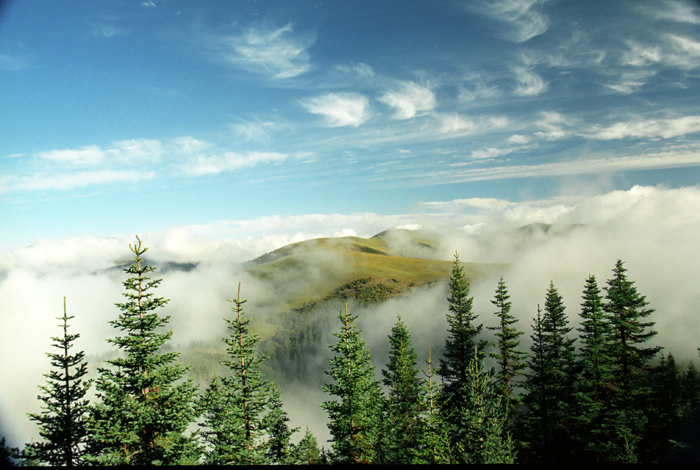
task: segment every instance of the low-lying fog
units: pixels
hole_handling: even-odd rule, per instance
[[[441,240],[434,257],[451,261],[456,250],[463,262],[509,262],[509,268],[502,273],[513,302],[512,313],[519,317],[523,350],[529,347],[531,322],[551,280],[563,296],[570,320],[575,327],[585,279],[593,273],[603,288],[617,259],[623,259],[629,276],[656,311],[652,317],[659,335],[653,340],[679,361],[698,360],[700,288],[700,188],[635,187],[629,190],[581,198],[574,197],[518,203],[483,198],[425,204],[420,215],[384,216],[374,214],[298,216],[175,228],[158,232],[138,234],[149,249],[146,259],[162,266],[154,275],[164,280],[156,294],[171,300],[162,313],[171,315],[174,345],[200,340],[217,340],[227,334],[222,318],[228,314],[238,283],[242,282],[242,297],[248,299],[246,310],[252,317],[264,317],[271,308],[271,287],[244,274],[240,264],[286,244],[320,236],[372,236],[390,227],[417,228],[438,231]],[[38,389],[50,367],[46,352],[52,351],[50,337],[62,334],[58,326],[65,295],[72,332],[82,335],[74,346],[92,358],[108,350],[106,339],[118,334],[107,322],[116,318],[126,276],[114,263],[130,261],[129,243],[136,241],[133,234],[104,238],[90,237],[34,241],[30,246],[8,250],[0,255],[0,298],[3,327],[0,333],[0,432],[11,446],[20,446],[38,437],[36,425],[25,414],[39,411]],[[429,348],[441,349],[446,333],[447,290],[444,285],[421,288],[372,308],[357,308],[358,325],[374,356],[378,375],[388,350],[387,337],[398,313],[407,322],[422,365]],[[309,427],[322,444],[328,436],[324,414],[318,405],[328,398],[317,384],[294,384],[283,390],[283,400],[295,426]],[[498,276],[477,280],[472,286],[475,311],[485,326],[496,325],[492,300]],[[424,257],[428,254],[398,238],[392,239],[393,247],[407,256]],[[521,226],[539,223],[552,224],[549,230],[516,230]],[[323,276],[323,269],[293,273],[296,283],[301,275]],[[319,367],[326,367],[325,358],[317,358]],[[167,269],[172,265],[188,269]]]

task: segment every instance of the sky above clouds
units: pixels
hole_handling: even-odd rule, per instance
[[[20,247],[40,238],[141,233],[170,227],[277,216],[372,213],[386,215],[426,213],[434,203],[469,198],[491,198],[512,202],[554,197],[583,187],[595,193],[639,185],[693,186],[699,177],[700,4],[687,0],[565,2],[556,0],[324,2],[293,1],[195,2],[173,0],[77,2],[5,1],[0,12],[0,129],[0,202],[4,227],[0,247]]]

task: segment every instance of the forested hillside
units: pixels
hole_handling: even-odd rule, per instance
[[[180,350],[171,343],[170,317],[161,313],[169,301],[156,294],[167,278],[157,278],[139,238],[130,248],[134,259],[125,267],[124,296],[111,323],[115,335],[106,341],[122,353],[93,365],[72,347],[80,334],[72,331],[65,303],[57,335],[46,342],[51,365],[38,389],[43,411],[28,416],[39,428],[41,439],[16,449],[2,444],[3,458],[9,463],[28,465],[334,464],[533,463],[595,462],[644,463],[698,461],[699,451],[700,375],[693,361],[679,366],[670,350],[656,342],[655,305],[639,291],[623,260],[611,260],[610,275],[602,282],[592,275],[581,281],[581,299],[569,299],[570,309],[552,281],[527,325],[513,316],[508,286],[502,276],[492,291],[493,320],[487,328],[474,307],[470,281],[482,274],[499,272],[503,265],[463,263],[456,252],[452,262],[405,255],[431,252],[430,236],[418,233],[408,252],[391,251],[387,231],[371,239],[352,237],[301,242],[259,257],[248,264],[249,273],[270,281],[285,279],[279,307],[274,320],[261,325],[246,304],[245,285],[240,285],[224,323],[227,333],[218,344],[195,344]],[[389,351],[371,351],[366,343],[363,322],[352,309],[383,302],[415,287],[446,282],[447,310],[431,314],[444,316],[447,326],[444,343],[432,345],[424,363],[419,358],[412,333],[398,310],[387,332]],[[330,441],[322,442],[307,428],[291,427],[289,412],[296,404],[286,399],[284,385],[294,379],[317,385],[326,398],[317,404],[326,415]],[[310,257],[347,268],[323,271],[313,289],[286,281],[305,268]],[[323,351],[328,360],[321,370],[307,360]],[[387,360],[377,369],[375,357],[386,354]]]

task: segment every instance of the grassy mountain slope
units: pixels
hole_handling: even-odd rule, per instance
[[[281,310],[300,309],[304,304],[335,298],[346,298],[351,297],[362,300],[367,297],[367,291],[372,285],[379,291],[384,290],[396,295],[412,287],[449,279],[453,261],[403,256],[392,249],[390,241],[392,236],[402,235],[403,246],[420,248],[427,252],[436,251],[436,243],[427,232],[389,230],[368,239],[356,237],[322,238],[295,243],[266,254],[248,263],[247,271],[256,278],[267,281],[283,295],[278,296]],[[503,266],[496,264],[463,262],[465,273],[470,281]],[[375,300],[384,300],[385,296],[380,296]]]

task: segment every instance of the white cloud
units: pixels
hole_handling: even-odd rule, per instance
[[[510,137],[506,140],[510,143],[517,144],[526,144],[530,142],[530,138],[526,136],[518,134],[515,134]]]
[[[162,142],[156,139],[132,139],[114,142],[114,148],[104,151],[108,157],[119,163],[137,165],[150,164],[159,162],[164,152],[164,148]]]
[[[378,99],[382,102],[396,109],[394,116],[397,119],[410,119],[417,115],[430,111],[435,107],[436,103],[435,95],[429,88],[421,86],[412,82],[404,82],[399,90],[385,93]]]
[[[171,145],[174,146],[177,151],[182,153],[189,154],[201,152],[212,147],[212,144],[208,142],[200,140],[190,136],[185,136],[177,138],[171,140]]]
[[[448,113],[450,114],[434,113],[437,123],[437,127],[436,132],[450,138],[458,136],[475,134],[504,127],[508,124],[508,119],[503,117],[482,117],[478,121],[457,113]]]
[[[265,140],[268,136],[268,131],[278,126],[276,123],[267,121],[268,122],[254,122],[246,121],[241,123],[233,124],[230,127],[235,135],[246,141],[260,141]]]
[[[639,70],[624,71],[615,78],[616,81],[606,83],[602,83],[603,86],[622,94],[630,94],[638,91],[647,84],[650,78],[657,74],[654,70],[644,69]]]
[[[369,101],[365,96],[355,93],[332,93],[307,99],[301,102],[302,106],[312,113],[320,115],[324,117],[328,125],[332,127],[351,126],[357,127],[366,121],[370,118],[369,105]]]
[[[155,163],[159,161],[164,152],[164,148],[162,142],[156,139],[132,139],[115,142],[109,147],[104,149],[96,145],[87,146],[76,149],[65,149],[40,152],[36,155],[41,159],[46,160],[62,166],[75,167],[93,167],[103,164],[111,165],[115,164],[141,165]]]
[[[657,63],[661,61],[663,56],[660,46],[644,46],[635,41],[630,40],[625,42],[629,50],[623,51],[621,61],[621,65],[638,67]]]
[[[548,90],[548,84],[538,75],[533,72],[530,69],[520,66],[512,68],[516,78],[518,85],[514,91],[515,94],[519,96],[537,96]]]
[[[82,171],[71,173],[36,174],[29,176],[23,176],[11,175],[0,178],[0,194],[15,192],[42,191],[65,190],[123,182],[131,183],[153,178],[156,173],[152,171],[118,170],[97,170],[93,171]]]
[[[593,138],[603,140],[610,140],[630,138],[643,138],[647,139],[654,138],[662,138],[667,139],[694,133],[700,132],[700,116],[687,116],[678,118],[637,120],[617,123],[607,127],[595,126],[588,135]]]
[[[341,64],[334,66],[334,70],[339,74],[345,76],[362,80],[367,80],[373,78],[375,75],[373,68],[367,64],[361,62],[356,64],[350,65]]]
[[[653,20],[668,20],[681,23],[700,24],[700,13],[697,7],[693,5],[689,1],[677,0],[665,0],[656,2],[652,5],[640,5],[639,8],[646,12]]]
[[[275,152],[251,152],[245,153],[227,152],[222,154],[205,156],[203,155],[198,155],[193,159],[182,166],[185,173],[194,176],[198,176],[218,173],[235,170],[240,168],[251,167],[261,164],[280,163],[286,159],[289,155]]]
[[[93,166],[101,163],[105,156],[104,150],[95,145],[90,145],[92,146],[83,147],[79,149],[69,149],[55,150],[37,153],[40,158],[61,164],[65,164],[73,166]]]
[[[442,115],[440,118],[440,133],[452,133],[471,132],[477,129],[476,123],[472,120],[456,113],[446,115]]]
[[[459,170],[452,168],[448,171],[440,171],[433,174],[425,174],[413,184],[426,185],[445,184],[518,178],[568,176],[590,174],[605,174],[622,171],[700,166],[700,158],[696,152],[692,151],[677,152],[667,151],[627,156],[602,156],[566,161],[528,165],[507,165]]]
[[[277,29],[271,29],[264,26],[250,27],[246,32],[221,38],[220,43],[223,47],[223,58],[244,70],[269,76],[275,79],[285,79],[292,78],[305,73],[311,69],[310,59],[307,50],[316,41],[310,35],[295,35],[291,23]]]
[[[540,114],[541,117],[534,124],[541,129],[534,134],[548,140],[555,140],[564,138],[570,136],[572,133],[571,129],[574,124],[570,118],[561,114],[561,113],[551,111],[549,112],[544,112]]]
[[[522,43],[527,41],[546,32],[549,26],[549,18],[538,9],[544,2],[540,0],[487,0],[481,4],[480,11],[486,15],[498,21],[506,23],[509,28],[504,34],[506,38],[517,43]]]
[[[500,156],[505,155],[512,153],[515,149],[507,148],[502,148],[491,147],[484,149],[480,149],[472,151],[471,155],[470,155],[472,159],[481,160],[492,159]]]

